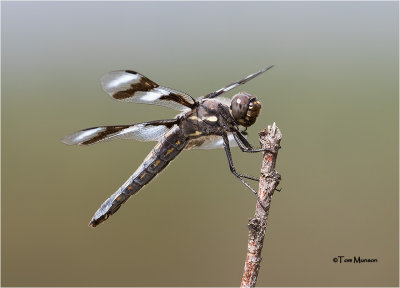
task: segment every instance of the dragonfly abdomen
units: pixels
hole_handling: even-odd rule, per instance
[[[129,179],[112,195],[106,200],[96,212],[89,224],[89,226],[95,227],[96,226],[107,219],[111,215],[115,213],[128,198],[138,192],[143,186],[147,184],[159,173],[184,149],[187,141],[179,129],[175,129],[173,128],[164,136],[147,156],[141,165]]]

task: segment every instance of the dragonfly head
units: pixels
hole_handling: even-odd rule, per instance
[[[230,113],[237,123],[245,127],[248,127],[254,124],[259,114],[261,107],[261,103],[256,97],[244,92],[242,92],[235,95],[232,100],[230,108]]]

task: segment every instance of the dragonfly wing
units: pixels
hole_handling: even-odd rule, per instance
[[[240,80],[230,84],[214,92],[208,94],[202,97],[199,99],[214,98],[237,87],[249,81],[259,75],[274,67],[275,66],[271,65],[255,73],[251,74],[244,78]]]
[[[183,92],[169,88],[161,86],[144,76],[134,71],[128,70],[119,70],[108,73],[102,77],[101,82],[104,91],[117,100],[121,101],[145,104],[159,105],[178,110],[183,111],[194,107],[196,102],[191,96]]]
[[[141,141],[159,141],[163,135],[169,131],[177,122],[177,119],[173,119],[169,120],[160,120],[135,124],[133,125],[103,126],[90,128],[79,131],[65,137],[61,141],[66,144],[71,145],[87,145],[118,139],[131,139]]]
[[[195,139],[189,140],[185,148],[186,149],[199,149],[206,150],[223,148],[223,140],[221,136],[213,135],[209,135],[211,136],[206,136],[197,138]],[[230,147],[234,147],[238,146],[238,145],[232,133],[227,133],[228,135],[229,143]],[[247,135],[243,135],[246,137],[247,139]]]

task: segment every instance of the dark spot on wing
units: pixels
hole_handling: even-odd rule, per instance
[[[185,149],[192,149],[200,146],[205,142],[206,138],[207,137],[199,137],[201,138],[190,139],[187,143],[185,147]]]
[[[162,95],[159,99],[160,100],[171,101],[176,102],[187,107],[191,108],[193,107],[193,103],[192,101],[190,102],[181,95],[171,92],[170,93],[166,95]]]
[[[139,91],[143,92],[147,92],[153,89],[158,87],[159,85],[146,77],[142,75],[140,75],[140,82],[131,84],[131,88],[123,91],[119,91],[113,94],[112,97],[119,100],[128,98],[133,97],[135,93]],[[125,72],[132,74],[137,75],[138,73],[134,71],[126,70]]]
[[[131,70],[125,70],[125,72],[131,74],[135,75],[140,74],[138,72]]]
[[[97,142],[105,138],[110,135],[118,132],[129,127],[129,125],[123,125],[121,126],[110,126],[104,127],[104,129],[95,136],[89,140],[81,143],[84,145],[89,145]]]
[[[144,123],[146,127],[147,126],[158,126],[162,125],[168,128],[169,129],[173,127],[173,126],[179,122],[179,119],[172,119],[170,120],[159,120],[153,121],[146,123]]]

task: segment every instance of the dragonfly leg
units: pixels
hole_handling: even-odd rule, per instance
[[[233,174],[249,189],[254,193],[257,198],[257,200],[261,207],[266,211],[266,207],[262,204],[257,192],[246,182],[241,178],[246,178],[254,180],[255,178],[242,175],[242,174],[237,173],[235,168],[233,162],[231,154],[229,145],[229,141],[227,136],[226,133],[223,137],[224,143],[224,148],[227,156],[230,169],[232,173]]]
[[[241,151],[250,153],[265,152],[270,152],[272,151],[268,148],[260,148],[254,149],[244,136],[238,131],[237,132],[233,132],[234,137]]]

